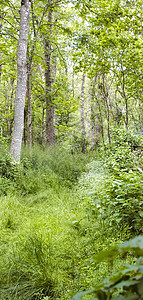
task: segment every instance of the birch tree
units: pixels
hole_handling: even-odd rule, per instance
[[[30,5],[30,1],[28,0],[22,0],[21,2],[20,17],[20,28],[18,44],[17,57],[17,84],[15,102],[14,126],[11,146],[11,154],[14,159],[15,160],[19,162],[20,161],[20,157],[22,140],[24,124],[24,110],[26,93],[27,83],[27,68],[26,64],[27,54],[27,47],[28,39],[29,27]]]

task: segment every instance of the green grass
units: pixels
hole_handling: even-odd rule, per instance
[[[3,158],[6,170],[5,174],[2,178],[6,183],[6,188],[3,187],[2,193],[0,199],[0,299],[5,300],[19,300],[60,299],[65,300],[70,299],[77,291],[87,289],[91,286],[95,286],[99,282],[108,275],[116,270],[122,263],[122,259],[117,258],[113,267],[107,262],[102,262],[99,264],[94,261],[94,255],[100,251],[107,248],[128,235],[124,232],[113,235],[110,229],[108,233],[108,226],[104,226],[104,220],[98,216],[99,209],[96,208],[95,202],[98,203],[98,197],[101,196],[104,189],[107,176],[103,163],[93,152],[91,157],[82,155],[74,156],[61,148],[53,148],[45,150],[38,147],[34,147],[30,156],[24,149],[20,168],[16,169],[12,178],[8,176],[9,160]],[[11,184],[8,189],[9,180]],[[133,258],[128,257],[128,261]]]

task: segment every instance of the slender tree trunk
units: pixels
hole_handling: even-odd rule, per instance
[[[48,14],[48,21],[49,33],[45,41],[45,62],[46,66],[45,73],[45,84],[46,102],[46,140],[48,145],[50,145],[54,144],[55,140],[54,120],[54,105],[52,102],[52,87],[51,68],[51,42],[50,42],[52,23],[52,10],[51,8]]]
[[[125,49],[124,50],[122,53],[121,58],[121,65],[122,81],[122,92],[125,102],[125,118],[124,120],[126,129],[128,129],[128,123],[129,119],[128,114],[128,100],[125,89],[125,74],[123,66],[123,56]]]
[[[72,75],[72,86],[73,98],[75,94],[75,90],[74,92],[75,89],[74,78],[74,70],[73,68]]]
[[[41,136],[42,142],[44,142],[45,144],[46,140],[45,127],[45,107],[43,107],[42,112],[42,129]]]
[[[95,144],[95,110],[93,102],[91,104],[91,148],[93,151]]]
[[[32,61],[29,60],[27,67],[27,89],[28,105],[27,122],[27,140],[29,149],[31,149],[32,145],[32,112],[31,95],[31,73]]]
[[[2,54],[0,52],[0,82],[1,82],[2,68],[1,60]],[[2,25],[2,21],[1,23],[2,16],[0,14],[0,32],[1,34]]]
[[[27,69],[26,65],[27,51],[28,35],[29,31],[29,27],[30,5],[30,1],[28,0],[22,0],[21,3],[21,8],[20,13],[21,17],[20,22],[20,29],[18,45],[17,58],[17,85],[15,103],[14,127],[11,145],[11,154],[14,159],[15,160],[19,162],[20,161],[20,157],[22,140],[24,124],[24,110],[26,93],[27,83]]]
[[[88,104],[87,108],[87,112],[88,120],[87,118],[88,123],[87,121],[88,128],[87,126],[88,130],[88,140],[90,140],[91,136],[91,87],[89,87],[87,101],[87,106]]]
[[[12,79],[11,84],[12,92],[11,92],[10,107],[10,108],[11,113],[13,109],[14,95],[14,79]],[[13,115],[10,120],[9,131],[10,137],[12,135],[12,131],[13,123],[14,120]]]
[[[91,148],[93,151],[95,144],[95,81],[91,83],[91,98],[90,113],[90,122],[91,130],[91,134],[90,139],[91,137]]]
[[[85,73],[84,71],[82,78],[81,93],[81,121],[82,137],[82,152],[85,153],[86,151],[86,136],[85,127],[85,123],[84,108],[84,96],[85,80]]]
[[[99,84],[98,82],[97,96],[96,100],[97,102],[99,113],[99,119],[100,123],[101,133],[103,144],[104,145],[105,145],[104,136],[104,130],[103,117],[101,105],[99,98],[100,98],[99,92],[100,88],[99,89]]]
[[[54,61],[52,67],[52,90],[51,88],[52,92],[53,96],[55,92],[55,90],[53,86],[54,83],[56,79],[57,65],[57,57],[54,57]],[[53,115],[54,113],[53,118],[53,126],[56,122],[56,120],[55,107],[53,110]],[[55,138],[55,127],[53,128],[54,132],[54,140]]]
[[[105,74],[103,74],[103,79],[102,77],[103,81],[103,90],[105,102],[106,108],[107,124],[107,128],[108,136],[109,144],[111,144],[111,140],[110,129],[110,110],[108,100],[109,91],[108,90],[107,83],[105,81]]]
[[[94,81],[92,87],[92,91],[91,108],[91,149],[93,150],[95,145],[95,141],[96,143],[99,139],[100,129],[99,121],[99,117],[97,101],[95,101],[95,87],[97,82],[98,74],[96,74],[94,78]]]

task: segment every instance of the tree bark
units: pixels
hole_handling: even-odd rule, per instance
[[[30,5],[30,1],[28,0],[22,0],[21,2],[20,17],[21,15],[20,22],[20,29],[18,45],[17,56],[17,85],[15,101],[14,127],[11,145],[11,154],[14,160],[18,162],[20,161],[20,157],[22,140],[24,124],[24,110],[26,93],[27,83],[27,68],[26,64],[27,52],[27,47],[28,39],[29,27]]]
[[[92,92],[91,103],[91,149],[94,150],[95,144],[96,143],[100,140],[100,128],[101,130],[99,123],[99,115],[98,110],[97,99],[95,102],[95,89],[98,77],[98,74],[96,74],[94,78],[94,83],[93,81],[92,89],[91,94]]]
[[[46,66],[45,71],[45,80],[46,106],[46,141],[48,145],[50,145],[54,144],[55,140],[54,120],[54,105],[52,102],[52,87],[51,68],[51,44],[50,39],[51,35],[52,23],[52,9],[50,9],[48,15],[48,21],[49,33],[46,39],[45,40],[45,62]]]
[[[101,133],[103,145],[105,145],[104,136],[104,126],[102,112],[102,107],[101,109],[102,106],[100,102],[100,93],[99,95],[100,86],[98,82],[97,91],[97,98],[96,99],[98,107],[99,113],[99,119],[100,123]]]
[[[11,81],[11,89],[12,89],[10,101],[10,110],[12,113],[13,109],[14,97],[14,77]],[[12,131],[13,123],[14,120],[13,115],[10,119],[9,132],[10,137],[12,135]]]
[[[2,65],[0,61],[0,83],[1,81],[2,69]],[[2,21],[1,23],[2,16],[0,14],[0,31],[1,33],[2,25]],[[0,52],[0,60],[1,62],[1,58],[2,54]]]
[[[105,82],[105,74],[103,74],[103,79],[102,77],[103,81],[103,92],[105,101],[106,109],[107,125],[107,129],[109,144],[111,144],[111,140],[110,129],[110,109],[108,99],[109,93],[107,85],[107,82]]]
[[[29,60],[27,67],[27,89],[28,105],[27,122],[27,141],[29,149],[30,150],[32,146],[32,112],[31,95],[31,73],[32,61]]]
[[[81,94],[81,121],[82,137],[82,152],[85,153],[86,151],[86,136],[85,127],[85,123],[84,108],[84,96],[85,80],[85,73],[84,71],[82,78]]]
[[[121,65],[122,81],[122,94],[125,101],[125,121],[124,119],[126,130],[128,129],[129,116],[128,115],[128,98],[126,94],[125,87],[125,74],[123,66],[123,56],[125,49],[124,49],[121,56]]]

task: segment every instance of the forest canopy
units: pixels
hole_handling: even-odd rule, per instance
[[[71,145],[77,144],[80,150],[84,152],[88,149],[94,149],[99,141],[105,142],[106,136],[111,144],[112,129],[116,127],[130,129],[138,133],[142,133],[142,69],[143,63],[142,42],[142,1],[63,1],[37,1],[33,1],[29,2],[29,24],[27,30],[27,45],[25,45],[26,52],[25,82],[22,78],[21,89],[25,86],[23,97],[23,108],[18,108],[18,114],[24,108],[23,119],[18,127],[22,128],[23,141],[30,146],[35,142],[52,145],[57,141],[67,141]],[[0,124],[1,138],[6,138],[10,143],[16,117],[14,111],[17,102],[16,98],[19,82],[18,67],[24,56],[17,51],[19,40],[21,13],[24,1],[1,1],[0,23],[1,37],[1,52],[0,79],[1,83]],[[20,59],[18,64],[18,55]]]

